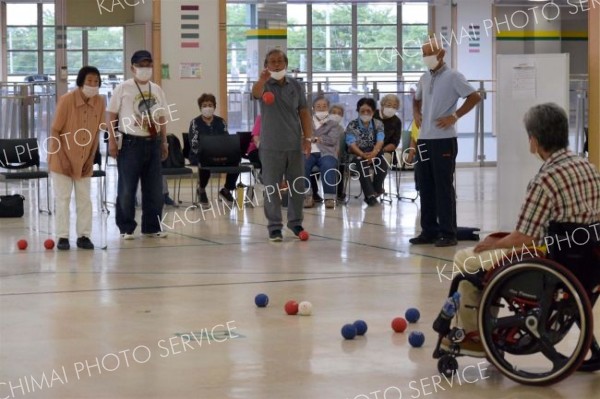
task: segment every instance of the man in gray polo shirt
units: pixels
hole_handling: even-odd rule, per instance
[[[455,124],[459,118],[466,114],[480,101],[481,97],[460,72],[450,69],[444,62],[445,49],[439,48],[437,41],[431,39],[422,47],[424,63],[430,71],[423,74],[419,81],[413,103],[413,112],[416,125],[421,129],[417,143],[419,159],[414,169],[419,183],[421,209],[421,234],[409,240],[412,245],[433,244],[439,247],[452,246],[457,244],[456,235],[457,224],[456,219],[456,197],[454,185],[455,162],[458,150]],[[457,102],[459,98],[465,98],[463,105],[457,110]]]
[[[289,195],[289,203],[287,213],[287,226],[298,237],[303,230],[303,203],[305,190],[304,157],[310,155],[312,133],[312,117],[307,105],[304,89],[298,81],[286,75],[288,60],[286,54],[278,49],[272,49],[267,53],[264,63],[265,68],[261,73],[259,79],[253,86],[252,91],[253,97],[260,100],[261,112],[261,125],[259,155],[262,166],[262,177],[265,188],[265,215],[268,221],[269,240],[277,242],[282,240],[281,195]],[[290,189],[281,191],[281,182],[284,177]]]

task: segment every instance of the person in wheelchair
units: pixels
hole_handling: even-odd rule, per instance
[[[460,278],[464,276],[471,277],[481,272],[491,269],[505,257],[509,258],[514,250],[529,247],[532,254],[539,252],[534,248],[543,244],[551,222],[565,222],[589,225],[600,221],[600,174],[594,165],[568,150],[568,120],[566,112],[556,104],[547,103],[533,106],[524,116],[524,123],[528,136],[530,152],[543,162],[539,171],[528,185],[525,200],[521,208],[515,229],[510,233],[493,233],[476,246],[460,250],[455,254],[454,265],[462,272],[454,279],[451,291],[456,287],[460,296],[460,302],[456,314],[456,320],[466,335],[458,345],[460,354],[477,357],[486,357],[478,329],[478,311],[482,295],[481,288],[473,278]],[[456,348],[449,338],[444,337],[439,346],[440,351],[449,351],[451,346]]]

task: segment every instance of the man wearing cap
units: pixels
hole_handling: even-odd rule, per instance
[[[137,226],[135,219],[135,199],[138,182],[141,182],[142,204],[141,233],[151,237],[166,237],[166,233],[162,231],[160,223],[163,205],[163,196],[161,170],[161,162],[168,156],[168,147],[166,139],[166,119],[164,115],[167,105],[164,93],[158,84],[151,82],[153,61],[151,53],[145,50],[139,50],[134,53],[131,59],[131,70],[134,77],[125,81],[116,87],[107,109],[109,121],[109,154],[117,159],[118,175],[118,183],[116,209],[116,222],[123,239],[130,240],[134,238],[134,232]]]

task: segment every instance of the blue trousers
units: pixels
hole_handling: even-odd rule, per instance
[[[324,192],[326,199],[335,199],[336,195],[336,187],[341,178],[341,176],[337,169],[337,160],[335,157],[328,155],[322,157],[320,152],[315,153],[311,153],[310,157],[305,160],[305,175],[309,180],[313,167],[318,166],[321,177]],[[306,188],[308,189],[310,184],[308,179],[306,182]]]

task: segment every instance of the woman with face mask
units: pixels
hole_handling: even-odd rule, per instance
[[[402,132],[402,123],[399,117],[396,115],[400,108],[401,103],[399,97],[393,94],[387,94],[380,101],[381,108],[375,113],[374,118],[381,120],[384,125],[384,136],[383,155],[388,165],[392,165],[394,153],[400,143]],[[375,193],[378,196],[383,195],[384,191]]]
[[[98,94],[101,83],[100,73],[96,67],[86,66],[80,69],[76,80],[77,88],[62,96],[58,102],[51,130],[52,140],[49,140],[48,159],[55,195],[57,250],[70,250],[69,235],[71,194],[75,191],[77,221],[77,248],[94,249],[94,245],[89,238],[92,226],[92,209],[90,193],[90,178],[93,173],[93,164],[99,142],[98,134],[105,117],[105,99]]]
[[[306,183],[308,193],[305,194],[304,205],[305,208],[310,208],[314,206],[314,199],[309,186],[309,180],[313,190],[318,188],[316,180],[313,181],[314,174],[312,170],[315,166],[319,168],[319,173],[321,177],[325,200],[325,206],[330,209],[335,207],[336,202],[336,186],[341,177],[338,173],[337,164],[339,141],[344,132],[339,123],[329,117],[329,102],[325,97],[319,96],[313,102],[313,134],[311,142],[311,153],[305,161],[305,176],[309,179]]]
[[[349,166],[351,172],[358,173],[365,201],[370,206],[378,205],[377,194],[383,192],[383,184],[387,170],[387,164],[382,154],[384,139],[384,125],[380,120],[372,118],[376,111],[376,102],[371,98],[361,98],[357,104],[357,110],[359,117],[348,124],[345,135],[348,152],[355,156]],[[372,181],[369,176],[370,172],[374,175]]]
[[[199,98],[197,102],[200,110],[200,115],[191,121],[189,129],[190,151],[190,161],[194,164],[198,164],[199,142],[200,135],[228,135],[226,120],[215,114],[216,104],[216,97],[212,94],[203,93]],[[230,205],[235,201],[231,192],[235,189],[239,173],[228,173],[226,178],[224,187],[219,191],[219,197]],[[210,179],[210,172],[206,170],[201,170],[199,174],[199,181],[198,194],[202,208],[207,209],[211,207],[206,192],[206,187]]]

